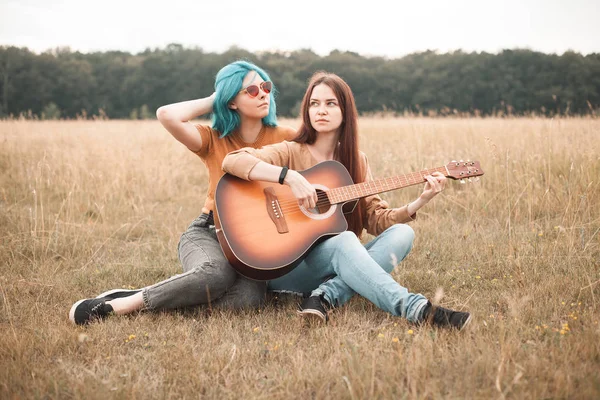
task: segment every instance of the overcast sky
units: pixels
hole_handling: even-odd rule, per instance
[[[396,58],[415,51],[434,50],[445,52],[456,50],[497,52],[506,48],[527,48],[548,53],[561,53],[570,49],[584,54],[600,53],[600,0],[459,0],[363,1],[313,0],[292,1],[278,0],[172,0],[168,1],[108,0],[97,1],[73,0],[0,0],[0,45],[14,45],[28,48],[38,53],[51,48],[66,46],[83,52],[113,50],[121,50],[136,53],[148,48],[163,47],[170,43],[180,43],[187,47],[196,46],[208,52],[222,52],[233,45],[252,51],[294,50],[306,47],[323,56],[335,49],[352,51],[365,55],[378,55]]]

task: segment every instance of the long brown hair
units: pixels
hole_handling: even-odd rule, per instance
[[[338,161],[344,165],[355,183],[359,183],[364,181],[366,166],[362,165],[361,158],[359,154],[359,142],[357,129],[358,121],[358,115],[353,94],[347,83],[336,74],[320,71],[312,75],[303,98],[301,108],[302,124],[299,130],[299,134],[295,141],[299,143],[313,144],[316,140],[317,134],[311,123],[309,114],[310,100],[314,88],[320,84],[324,84],[331,88],[337,98],[342,114],[342,123],[340,127],[339,143],[334,152],[334,159]],[[348,229],[360,237],[363,230],[363,211],[365,207],[364,199],[361,199],[352,213],[345,215],[348,225]]]

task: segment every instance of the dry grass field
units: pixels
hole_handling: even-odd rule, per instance
[[[155,121],[0,121],[0,399],[50,398],[63,399],[231,398],[264,399],[349,398],[599,399],[600,395],[600,120],[579,118],[557,119],[387,119],[365,118],[360,121],[362,148],[368,154],[374,175],[382,177],[445,164],[453,159],[478,159],[486,173],[479,182],[463,185],[454,181],[411,223],[417,235],[413,251],[392,275],[411,290],[432,298],[443,290],[438,304],[473,312],[474,320],[468,331],[460,333],[415,326],[382,312],[361,297],[334,311],[327,326],[304,327],[295,315],[296,299],[276,298],[262,310],[235,313],[200,309],[165,313],[137,313],[78,328],[68,321],[68,310],[75,301],[117,287],[144,287],[181,271],[176,251],[179,236],[200,211],[208,177],[201,160],[178,143]],[[421,192],[419,186],[382,195],[394,205],[403,205]]]

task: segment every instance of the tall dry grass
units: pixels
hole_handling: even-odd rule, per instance
[[[600,184],[599,119],[374,119],[361,119],[362,144],[376,176],[381,177],[441,165],[453,159],[479,159],[486,173],[479,183],[464,185],[454,182],[420,213],[413,225],[417,236],[413,251],[392,275],[411,290],[432,297],[442,287],[441,305],[472,311],[475,319],[469,332],[458,333],[416,326],[382,312],[360,297],[334,312],[329,326],[304,327],[296,317],[294,299],[281,299],[256,312],[207,312],[203,309],[166,313],[143,313],[110,319],[84,328],[72,326],[66,314],[74,301],[117,287],[144,287],[181,271],[175,251],[180,233],[200,211],[208,177],[200,160],[170,137],[156,122],[86,121],[58,122],[0,121],[0,331],[0,398],[303,398],[598,398],[600,394]],[[383,195],[393,204],[401,206],[419,194],[419,186]]]

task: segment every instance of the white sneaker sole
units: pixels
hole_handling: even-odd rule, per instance
[[[96,297],[96,298],[100,298],[109,296],[115,293],[122,292],[127,293],[131,292],[132,295],[136,293],[141,291],[141,289],[136,289],[132,290],[126,289],[114,289],[105,292],[97,296]],[[123,297],[129,297],[127,296],[120,296],[120,298]]]
[[[297,314],[307,321],[311,321],[327,323],[327,318],[320,312],[315,310],[307,309],[302,311],[298,310],[297,309]]]
[[[468,327],[471,322],[472,318],[472,317],[471,313],[468,318],[463,325],[459,331],[460,332],[464,330]]]

